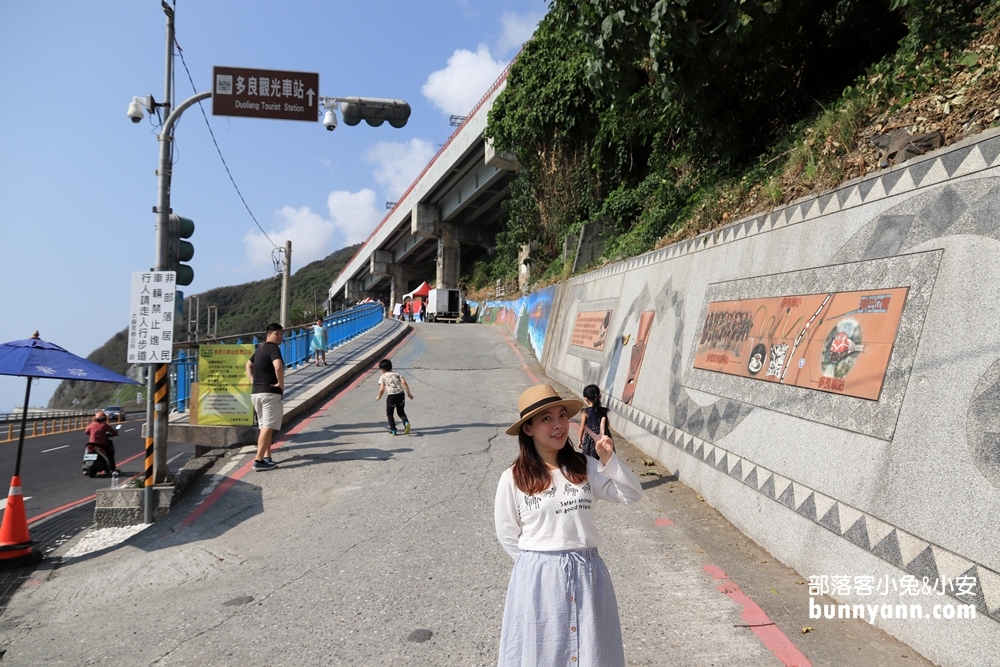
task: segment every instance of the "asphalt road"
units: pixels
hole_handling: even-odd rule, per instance
[[[28,520],[57,508],[80,501],[94,495],[95,491],[110,484],[110,479],[99,477],[92,479],[82,474],[82,455],[87,439],[81,430],[24,439],[21,465],[21,480]],[[122,483],[131,476],[143,473],[145,443],[140,434],[142,424],[138,420],[121,423],[120,435],[114,439],[117,463],[121,472],[120,479]],[[14,474],[17,451],[17,440],[0,444],[0,472],[3,476],[1,484]],[[188,445],[168,443],[168,466],[172,469],[193,454],[194,448]]]
[[[516,419],[517,398],[542,371],[496,327],[422,323],[391,357],[416,396],[405,404],[414,432],[394,437],[388,433],[383,400],[376,403],[377,372],[368,371],[307,418],[284,429],[274,453],[277,469],[251,472],[252,446],[225,460],[197,482],[165,518],[118,546],[62,562],[56,570],[22,586],[0,619],[0,644],[4,665],[203,665],[244,667],[294,665],[464,667],[495,665],[504,600],[512,562],[495,540],[492,508],[498,478],[516,456],[517,442],[502,431]],[[631,506],[597,503],[594,511],[605,542],[600,549],[613,579],[619,603],[627,664],[672,667],[814,665],[853,667],[928,665],[919,656],[862,621],[809,621],[803,577],[776,562],[660,467],[660,475],[642,475],[645,497]],[[622,460],[639,473],[650,472],[640,453],[623,440],[618,443]],[[747,609],[755,602],[763,609],[748,622]]]

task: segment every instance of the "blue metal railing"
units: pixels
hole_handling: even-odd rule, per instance
[[[384,318],[383,308],[380,303],[359,305],[324,317],[323,323],[326,333],[326,350],[331,350],[376,327]],[[177,412],[185,412],[191,399],[191,382],[198,382],[198,354],[195,350],[179,351],[169,369],[171,393],[171,407],[175,407]],[[282,355],[287,368],[296,368],[309,362],[312,357],[310,346],[313,336],[313,326],[287,328],[281,347]],[[238,337],[226,337],[212,340],[211,344],[238,344],[249,343],[255,346],[260,342],[258,335],[252,335],[248,341]]]

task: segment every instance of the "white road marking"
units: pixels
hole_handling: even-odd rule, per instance
[[[45,450],[42,450],[42,453],[45,453],[58,450],[61,449],[70,447],[70,445],[66,445],[62,446]]]
[[[7,498],[3,498],[0,502],[0,511],[4,510],[6,508]],[[22,498],[26,501],[32,498],[33,497],[28,496]]]

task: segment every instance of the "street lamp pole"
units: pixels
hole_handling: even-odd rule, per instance
[[[171,157],[172,133],[174,125],[185,110],[194,104],[212,96],[211,90],[194,95],[180,104],[168,115],[158,138],[160,143],[158,178],[158,194],[156,232],[156,271],[172,271],[169,254],[169,217],[172,211],[170,205],[170,191],[172,171]],[[149,380],[149,403],[147,409],[147,429],[149,422],[153,424],[153,446],[152,477],[156,483],[167,483],[170,477],[167,467],[167,434],[169,403],[169,387],[166,379],[168,364],[154,364]]]

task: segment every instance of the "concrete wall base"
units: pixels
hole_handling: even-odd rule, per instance
[[[97,528],[132,526],[144,522],[144,506],[145,489],[141,487],[123,487],[115,489],[99,489],[96,494],[95,523]],[[153,486],[153,521],[166,516],[169,510],[174,493],[174,484],[159,484]]]
[[[218,448],[230,448],[253,444],[257,441],[257,428],[250,426],[206,426],[177,423],[169,425],[170,440],[195,445],[195,456],[202,456],[210,450]]]

